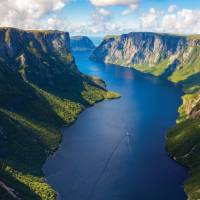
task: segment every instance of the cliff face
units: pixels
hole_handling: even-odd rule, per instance
[[[142,64],[148,64],[150,67],[165,59],[170,56],[178,53],[183,51],[186,44],[185,38],[176,36],[172,36],[150,33],[132,33],[124,35],[118,36],[112,38],[112,37],[105,40],[94,52],[93,58],[99,60],[103,61],[107,63],[116,62],[116,63],[121,62],[127,65]]]
[[[200,66],[199,61],[200,57],[199,53],[200,43],[200,39],[193,37],[188,37],[172,35],[165,34],[149,33],[140,33],[131,33],[119,36],[107,38],[95,49],[91,57],[91,59],[102,62],[116,64],[120,65],[125,66],[133,67],[141,71],[151,73],[155,75],[162,75],[166,77],[175,82],[184,80],[193,74],[194,74],[197,68],[200,70]],[[190,64],[190,71],[185,68]],[[186,69],[189,73],[185,73]]]
[[[0,129],[0,196],[4,196],[7,199],[16,199],[5,188],[12,188],[13,193],[19,199],[41,199],[56,200],[56,194],[50,186],[48,186],[43,177],[42,167],[47,157],[57,149],[61,139],[60,128],[65,124],[69,124],[75,121],[78,114],[86,107],[106,98],[110,98],[116,96],[115,94],[108,92],[105,88],[104,82],[97,78],[93,78],[80,73],[77,68],[73,57],[70,51],[70,39],[68,33],[56,31],[26,31],[10,28],[0,28]]]
[[[41,54],[47,52],[51,54],[63,55],[69,51],[70,47],[70,45],[69,34],[65,32],[53,31],[25,31],[17,29],[11,28],[1,28],[0,33],[1,33],[1,37],[0,39],[1,43],[1,47],[0,52],[1,57],[5,58],[5,56],[12,58],[18,57],[21,54],[26,53],[26,51],[32,52],[37,49],[37,52]]]
[[[109,63],[124,66],[132,67],[143,72],[150,73],[157,76],[161,76],[182,85],[185,93],[183,97],[183,103],[179,110],[180,115],[178,119],[175,127],[167,134],[166,147],[171,157],[175,159],[178,162],[188,167],[190,172],[189,177],[185,184],[185,190],[188,195],[188,200],[196,200],[200,198],[200,133],[200,55],[200,35],[184,36],[180,36],[164,34],[148,33],[130,33],[124,35],[107,37],[94,51],[91,57],[91,59],[101,62]]]
[[[69,34],[64,32],[54,31],[26,31],[9,28],[4,28],[0,30],[0,42],[1,46],[0,51],[0,60],[8,65],[12,70],[17,71],[21,73],[24,79],[38,85],[42,87],[57,86],[64,87],[61,85],[61,80],[58,80],[61,74],[68,76],[71,72],[78,74],[78,70],[77,69],[72,55],[70,52],[70,43]],[[62,76],[62,80],[66,79],[68,78]]]
[[[84,36],[75,36],[71,37],[71,50],[75,52],[76,51],[87,51],[92,50],[96,47],[95,46],[93,43],[88,37]]]

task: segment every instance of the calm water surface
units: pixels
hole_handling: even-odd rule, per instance
[[[76,123],[70,127],[64,130],[61,146],[57,153],[47,161],[44,167],[44,172],[49,183],[59,194],[59,200],[185,200],[186,197],[183,191],[183,183],[186,178],[186,170],[168,158],[164,148],[165,136],[167,130],[175,124],[175,120],[178,114],[177,111],[178,107],[181,103],[181,90],[168,82],[151,76],[142,74],[137,71],[112,65],[97,64],[88,59],[90,52],[75,54],[78,67],[84,73],[92,75],[96,75],[104,79],[110,89],[121,93],[122,98],[117,100],[100,102],[93,107],[89,108],[80,115]]]

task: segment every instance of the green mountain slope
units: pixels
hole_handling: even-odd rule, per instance
[[[65,124],[69,124],[73,123],[79,113],[88,106],[104,99],[118,97],[118,94],[110,92],[105,89],[105,84],[101,80],[84,75],[79,72],[75,64],[73,57],[70,52],[69,37],[68,33],[53,31],[26,31],[9,28],[1,28],[0,33],[0,130],[0,199],[43,199],[50,200],[56,198],[56,193],[45,181],[43,176],[42,167],[47,157],[57,149],[61,140],[60,128]]]
[[[200,96],[199,91],[191,94],[187,94],[183,96],[183,103],[179,110],[180,115],[178,119],[177,118],[177,123],[175,127],[170,131],[167,137],[167,142],[166,147],[171,157],[189,169],[189,178],[185,184],[185,190],[188,195],[188,199],[192,200],[195,199],[195,200],[200,198]]]

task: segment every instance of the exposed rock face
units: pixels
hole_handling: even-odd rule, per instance
[[[164,75],[168,77],[172,76],[172,80],[176,82],[184,79],[191,75],[194,72],[191,72],[181,77],[174,76],[173,73],[176,71],[180,72],[180,75],[185,69],[185,65],[189,63],[191,64],[191,68],[196,68],[195,61],[200,58],[199,53],[191,60],[191,56],[194,55],[194,51],[198,51],[200,46],[200,40],[195,38],[191,38],[184,36],[180,36],[154,33],[136,32],[137,33],[132,33],[106,38],[94,51],[91,59],[102,62],[121,65],[126,66],[134,67],[144,72],[148,72],[157,75]]]
[[[182,108],[183,107],[186,114],[187,117],[188,115],[188,118],[195,119],[199,119],[200,115],[200,95],[198,92],[197,94],[192,96],[191,94],[189,98],[188,97],[183,98],[183,104]]]
[[[175,54],[184,50],[184,46],[186,42],[185,38],[183,37],[164,35],[152,33],[144,33],[132,33],[124,35],[106,39],[94,52],[92,58],[108,63],[113,62],[117,63],[120,62],[124,63],[128,65],[135,64],[139,64],[148,63],[151,67],[167,57]]]
[[[88,37],[84,36],[75,36],[71,37],[71,50],[75,52],[76,51],[85,51],[92,50],[96,47],[95,46],[93,43]]]
[[[53,54],[55,56],[65,56],[69,51],[70,47],[70,43],[69,34],[65,32],[53,31],[25,31],[17,29],[11,28],[1,28],[0,31],[0,40],[1,44],[0,53],[0,57],[3,59],[7,58],[10,59],[14,59],[19,57],[25,54],[34,54],[39,53],[36,56],[38,57],[45,53]]]
[[[1,28],[0,31],[0,60],[5,63],[14,70],[20,72],[25,79],[36,84],[40,86],[45,86],[54,84],[59,86],[59,80],[56,81],[56,79],[60,74],[64,74],[69,75],[70,71],[74,73],[79,73],[77,69],[72,55],[70,52],[70,41],[69,34],[65,32],[53,31],[26,31],[10,28]],[[57,82],[53,83],[52,78]]]

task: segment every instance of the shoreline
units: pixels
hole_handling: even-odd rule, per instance
[[[94,106],[99,103],[103,102],[104,101],[109,101],[121,98],[121,95],[119,93],[115,92],[113,92],[113,94],[117,95],[110,98],[106,98],[95,102],[94,104],[90,105],[89,105],[83,109],[78,113],[76,118],[71,123],[63,125],[62,129],[61,127],[60,129],[61,139],[58,146],[55,150],[53,154],[49,155],[46,159],[43,165],[41,170],[42,170],[44,176],[43,177],[44,180],[46,184],[50,186],[51,189],[55,192],[56,196],[56,200],[59,200],[59,196],[60,196],[59,192],[56,191],[48,182],[46,177],[44,173],[44,166],[48,160],[49,158],[54,157],[61,146],[62,144],[63,136],[64,132],[63,134],[64,129],[71,127],[74,123],[75,124],[78,119],[78,118],[85,110]],[[112,94],[112,92],[108,90],[107,91],[107,92],[111,92]]]

